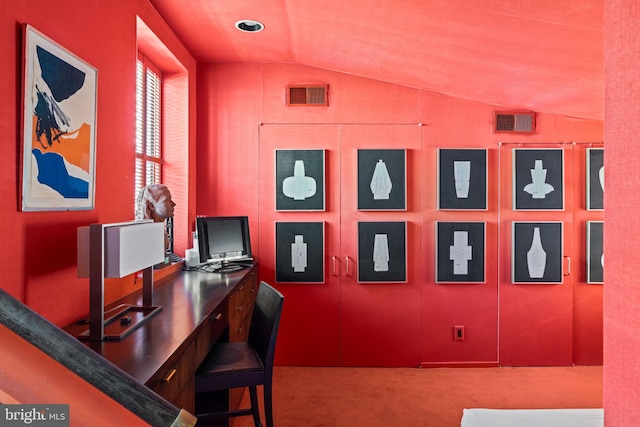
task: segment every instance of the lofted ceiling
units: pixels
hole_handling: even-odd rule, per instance
[[[604,0],[267,0],[149,0],[199,62],[295,63],[350,74],[514,109],[523,109],[589,119],[604,120]],[[266,27],[258,33],[241,33],[234,24],[241,19],[261,21]]]

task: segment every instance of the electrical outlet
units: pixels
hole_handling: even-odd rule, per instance
[[[454,335],[454,340],[457,341],[463,341],[464,339],[464,326],[455,326],[453,327]]]

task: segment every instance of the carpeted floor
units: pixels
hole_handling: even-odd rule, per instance
[[[276,427],[396,427],[452,427],[459,426],[463,408],[475,407],[512,409],[521,408],[602,408],[602,366],[550,367],[449,368],[329,368],[276,366],[274,373],[274,423]],[[253,426],[252,417],[240,417],[235,420],[234,427]],[[247,392],[243,404],[248,404]]]

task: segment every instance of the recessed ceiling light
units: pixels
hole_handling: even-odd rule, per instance
[[[246,32],[259,32],[263,30],[265,25],[257,21],[251,20],[241,20],[237,22],[236,21],[235,27],[241,31]]]

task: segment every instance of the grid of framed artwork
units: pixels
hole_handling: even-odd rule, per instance
[[[488,211],[488,149],[449,149],[439,148],[437,155],[437,210],[466,211]],[[482,222],[461,222],[435,221],[435,282],[443,284],[450,283],[485,283],[486,224]]]
[[[564,150],[560,148],[512,148],[512,210],[517,211],[561,211],[565,210],[564,165]],[[555,284],[563,282],[563,247],[564,225],[563,221],[511,221],[511,281],[515,284]],[[435,283],[486,283],[486,221],[435,221]],[[488,211],[488,149],[437,149],[437,209],[444,211]],[[362,211],[407,211],[407,149],[357,149],[357,210]],[[407,283],[407,221],[363,221],[357,223],[357,283]],[[275,149],[276,211],[325,211],[325,149]],[[325,222],[275,222],[276,282],[325,283]],[[586,210],[602,210],[604,187],[604,149],[589,147],[586,151]],[[603,221],[587,221],[587,283],[603,283]]]
[[[514,148],[513,153],[513,209],[528,211],[554,211],[564,210],[564,152],[562,148],[546,149],[532,149]],[[564,231],[562,222],[512,222],[512,283],[563,283],[563,241]],[[604,148],[586,148],[585,210],[603,210],[604,178]],[[603,274],[604,264],[602,242],[603,221],[586,221],[586,271],[587,283],[603,283]]]
[[[277,211],[325,211],[325,149],[275,149],[275,190]],[[406,211],[406,149],[359,149],[357,158],[358,178],[358,211]],[[324,245],[325,229],[324,222],[275,222],[275,282],[310,283],[324,283]],[[357,277],[359,283],[387,283],[392,282],[407,283],[407,264],[406,221],[394,222],[358,222],[358,250]]]

